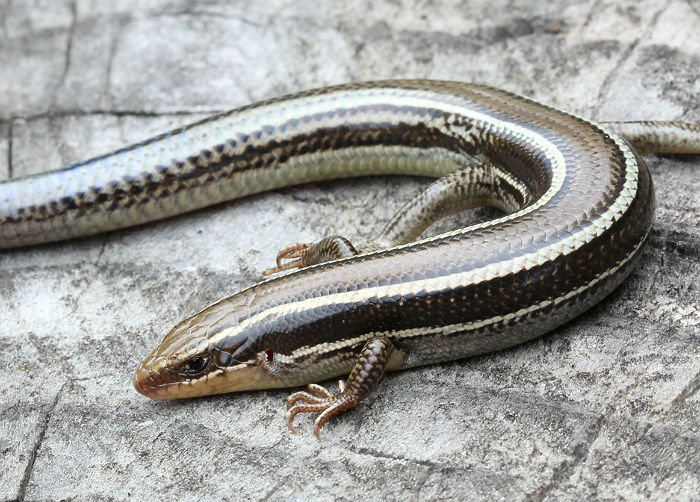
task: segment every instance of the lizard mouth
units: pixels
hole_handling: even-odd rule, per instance
[[[217,368],[195,378],[184,377],[179,373],[167,368],[156,371],[148,369],[148,360],[141,363],[136,369],[133,376],[133,384],[136,391],[149,398],[158,400],[186,398],[240,391],[268,388],[281,386],[274,379],[257,364],[245,363],[237,364],[232,366]]]

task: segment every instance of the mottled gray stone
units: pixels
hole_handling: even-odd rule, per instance
[[[290,434],[283,420],[285,391],[265,391],[168,403],[148,401],[131,389],[131,371],[174,323],[222,296],[257,281],[283,245],[339,233],[357,242],[370,238],[403,202],[425,185],[425,180],[386,178],[351,180],[279,190],[138,228],[54,245],[0,252],[0,500],[382,500],[700,500],[700,212],[700,159],[649,156],[658,203],[656,223],[640,264],[623,287],[579,319],[530,344],[482,357],[390,375],[364,404],[328,423],[318,444],[308,416],[298,417],[299,435]],[[71,2],[7,1],[0,8],[0,178],[37,173],[94,156],[219,111],[287,92],[353,80],[418,77],[474,81],[502,87],[596,120],[677,119],[699,122],[700,5],[697,1],[407,2],[294,2],[82,1]],[[437,225],[433,234],[493,213],[479,211]]]
[[[0,180],[4,180],[8,178],[10,174],[9,171],[9,157],[11,153],[10,135],[11,136],[9,123],[2,123],[0,126]]]

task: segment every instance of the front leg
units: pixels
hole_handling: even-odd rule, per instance
[[[358,253],[354,246],[345,238],[341,236],[331,236],[322,239],[315,243],[300,243],[289,246],[281,250],[276,257],[276,267],[265,270],[262,275],[266,276],[294,268],[304,268],[313,265],[318,264],[337,259],[354,256]],[[285,263],[282,260],[290,260]]]
[[[376,238],[362,245],[354,246],[346,238],[339,236],[330,236],[312,244],[294,244],[283,249],[278,253],[276,267],[267,270],[262,274],[266,276],[279,272],[295,268],[302,268],[334,260],[371,252],[379,251],[414,241],[432,224],[444,217],[471,208],[487,205],[495,206],[507,212],[514,212],[530,203],[527,187],[487,159],[474,159],[470,164],[431,183],[425,190],[405,205],[395,214]]]
[[[308,385],[309,392],[302,391],[291,394],[287,399],[287,406],[286,421],[292,432],[297,433],[293,425],[293,421],[296,414],[305,412],[320,413],[316,419],[314,431],[316,436],[320,441],[320,430],[327,420],[334,415],[357,405],[366,398],[377,385],[383,376],[392,355],[395,351],[392,342],[387,338],[381,337],[371,339],[365,343],[349,376],[347,383],[340,381],[338,395],[319,385],[313,384]]]

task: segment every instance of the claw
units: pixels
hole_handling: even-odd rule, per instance
[[[321,396],[313,395],[309,393],[304,391],[292,393],[287,399],[286,402],[288,410],[292,408],[297,402],[302,401],[309,404],[318,404],[322,402],[326,398]]]
[[[301,268],[305,266],[304,257],[312,248],[313,244],[307,243],[298,243],[286,247],[279,251],[276,258],[276,267],[268,269],[263,272],[264,277],[294,268]],[[282,263],[283,260],[292,260],[287,263]]]
[[[285,415],[285,419],[290,430],[294,433],[299,433],[293,425],[294,418],[298,413],[311,412],[324,412],[332,405],[329,403],[320,403],[318,404],[310,404],[306,405],[300,404],[296,404],[289,409]],[[316,433],[317,437],[320,439],[320,433]],[[320,426],[317,427],[320,432]]]
[[[311,392],[301,391],[293,393],[286,400],[288,410],[284,416],[288,426],[292,432],[297,433],[297,429],[293,426],[293,422],[296,415],[300,413],[320,413],[314,422],[314,433],[320,441],[320,430],[329,418],[338,413],[354,406],[357,402],[356,398],[343,394],[345,387],[345,382],[340,379],[338,385],[341,390],[340,394],[334,394],[326,388],[316,384],[310,384],[308,387]]]
[[[297,429],[293,425],[294,417],[299,413],[320,413],[315,422],[314,433],[320,441],[320,430],[323,425],[332,415],[336,413],[335,409],[337,405],[339,395],[335,395],[331,391],[320,385],[316,384],[309,384],[308,387],[309,392],[301,391],[293,393],[287,397],[286,402],[288,411],[285,416],[285,419],[289,428],[292,432],[297,433]]]
[[[339,236],[329,236],[313,244],[305,243],[300,243],[289,246],[283,249],[277,254],[276,261],[276,267],[265,270],[262,274],[265,276],[295,268],[303,268],[323,263],[332,260],[356,255],[357,251],[349,241],[343,237]],[[290,260],[286,263],[283,263],[284,260]]]
[[[311,393],[320,397],[329,398],[333,397],[333,393],[324,387],[320,385],[311,383],[313,384],[308,384],[308,388]],[[342,388],[341,391],[342,393]]]
[[[352,408],[360,403],[377,384],[381,380],[388,362],[394,350],[392,342],[388,338],[378,337],[367,341],[359,353],[357,361],[351,372],[347,383],[342,379],[338,381],[339,394],[334,394],[326,388],[316,384],[308,384],[308,391],[295,392],[288,396],[286,403],[288,408],[285,417],[288,426],[293,433],[297,432],[293,425],[294,417],[299,413],[320,413],[314,422],[314,433],[320,441],[320,430],[329,418],[345,410]]]

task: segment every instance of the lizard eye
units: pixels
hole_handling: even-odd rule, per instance
[[[204,356],[196,356],[186,362],[185,367],[188,371],[195,373],[201,372],[207,365],[208,361]]]

